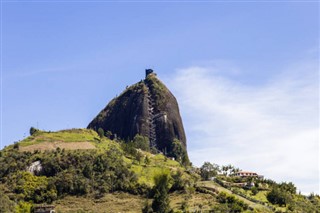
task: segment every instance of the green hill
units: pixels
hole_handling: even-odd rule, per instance
[[[112,140],[92,130],[84,129],[75,129],[49,132],[33,129],[32,135],[16,144],[7,147],[0,151],[0,212],[32,212],[35,207],[46,204],[54,205],[56,212],[139,212],[150,209],[153,202],[156,199],[160,175],[168,177],[167,185],[169,206],[175,212],[319,212],[320,206],[319,196],[315,195],[305,196],[296,194],[294,185],[284,183],[278,184],[269,180],[240,180],[255,182],[255,188],[243,188],[230,183],[236,183],[239,179],[219,173],[207,167],[196,168],[189,166],[183,166],[179,161],[173,160],[161,154],[152,154],[149,149],[148,140],[144,137],[138,135],[131,141]],[[285,199],[277,203],[271,198],[280,198]],[[215,177],[214,181],[209,181],[210,177]]]

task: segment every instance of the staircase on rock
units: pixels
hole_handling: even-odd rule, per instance
[[[150,144],[151,148],[156,148],[156,127],[154,111],[155,102],[150,93],[150,90],[148,84],[146,84],[147,87],[148,111],[149,132],[149,136]]]

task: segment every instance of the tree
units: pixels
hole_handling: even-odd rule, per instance
[[[123,142],[121,145],[123,150],[128,154],[134,157],[135,157],[138,151],[136,149],[133,142],[132,141],[130,142]]]
[[[285,191],[289,192],[290,194],[294,194],[296,193],[296,189],[295,185],[291,182],[288,183],[284,182],[280,184],[280,188]]]
[[[216,164],[212,164],[209,162],[205,162],[200,169],[200,174],[202,179],[204,180],[208,180],[213,177],[217,175],[219,170],[219,166]]]
[[[98,134],[101,139],[104,135],[104,130],[100,127],[98,130]]]
[[[232,175],[240,171],[240,169],[238,168],[236,168],[232,166],[230,173],[230,175]]]
[[[282,189],[278,187],[274,187],[267,195],[267,200],[273,204],[277,204],[281,206],[285,206],[290,203],[292,199],[290,194],[288,192],[281,190]]]
[[[175,159],[183,165],[186,166],[190,165],[190,162],[187,153],[186,149],[182,146],[181,142],[177,139],[174,139],[174,140],[171,146],[172,146],[171,153],[172,156],[176,158]]]
[[[140,149],[146,151],[150,151],[150,147],[149,140],[147,137],[142,136],[138,134],[134,137],[133,141],[135,148]]]
[[[221,168],[222,171],[225,176],[227,176],[235,173],[239,171],[239,170],[240,169],[236,168],[230,164],[229,165],[223,166]]]
[[[169,188],[170,175],[167,173],[163,173],[155,177],[154,197],[153,203],[152,204],[152,208],[154,212],[162,213],[166,213],[171,212],[171,209],[169,203],[169,198],[168,194]]]
[[[33,127],[31,127],[29,131],[29,132],[31,136],[35,134],[35,133],[39,131],[39,130]]]

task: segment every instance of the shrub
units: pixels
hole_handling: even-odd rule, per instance
[[[0,213],[13,212],[14,212],[14,206],[15,206],[14,202],[10,200],[8,196],[4,193],[4,189],[1,185],[0,188],[0,204],[1,208],[0,209]]]
[[[164,173],[155,177],[155,186],[153,190],[154,190],[154,199],[152,204],[152,208],[154,212],[165,213],[167,213],[171,211],[168,193],[169,189],[170,174]]]
[[[33,127],[31,127],[29,131],[29,132],[31,136],[35,134],[35,133],[39,131],[40,130]]]
[[[258,193],[259,192],[257,187],[252,187],[251,190],[252,195],[257,195]]]
[[[191,185],[191,182],[189,178],[187,178],[184,176],[182,171],[180,170],[177,171],[177,172],[172,175],[173,181],[174,181],[172,186],[171,189],[172,191],[177,190],[184,190]]]
[[[20,201],[16,207],[15,212],[20,213],[31,213],[32,211],[33,205],[27,202],[24,202]]]
[[[274,187],[267,195],[267,198],[269,202],[273,204],[277,204],[281,206],[285,206],[290,203],[292,199],[290,194],[287,192],[282,190],[278,187]]]
[[[134,156],[132,157],[136,157],[137,153],[137,151],[135,147],[133,142],[126,142],[128,143],[123,142],[121,145],[122,148],[124,152],[125,152],[129,155]]]
[[[296,189],[295,185],[291,182],[288,183],[284,182],[282,183],[278,186],[282,189],[281,190],[291,193],[289,194],[294,194],[296,193]]]
[[[241,212],[248,209],[250,207],[242,201],[238,199],[233,195],[228,195],[224,192],[220,192],[217,197],[218,202],[223,204],[227,204],[227,206],[232,210],[229,212]]]
[[[111,131],[107,131],[105,134],[105,136],[109,138],[110,139],[112,139],[112,132]]]
[[[147,165],[151,164],[150,163],[150,158],[149,160],[148,156],[145,156],[144,164],[145,163]]]
[[[148,200],[147,198],[144,204],[144,207],[142,209],[142,213],[152,213],[153,211],[151,206],[148,201]]]
[[[98,132],[98,134],[100,138],[104,137],[104,130],[101,128],[99,128],[97,134]]]
[[[133,141],[134,145],[135,148],[140,149],[146,151],[150,151],[150,147],[149,140],[147,137],[142,136],[138,134],[134,137]]]
[[[19,144],[18,142],[15,142],[13,148],[19,150],[20,145]]]
[[[16,194],[21,194],[25,201],[33,201],[36,203],[46,202],[50,203],[57,198],[57,194],[55,188],[53,188],[49,187],[48,182],[48,178],[43,176],[39,177],[35,176],[28,172],[18,172],[12,176],[11,177],[11,184],[13,188],[14,192],[18,193]]]
[[[143,154],[141,152],[137,152],[135,156],[135,159],[138,163],[139,165],[140,163],[143,158]]]
[[[189,166],[190,164],[190,162],[187,153],[186,149],[182,146],[181,142],[177,139],[174,139],[174,140],[172,144],[170,156],[176,157],[174,158],[184,166]]]

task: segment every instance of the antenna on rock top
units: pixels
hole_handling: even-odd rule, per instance
[[[146,74],[146,79],[148,75],[154,72],[153,71],[152,69],[147,69],[145,70]]]

